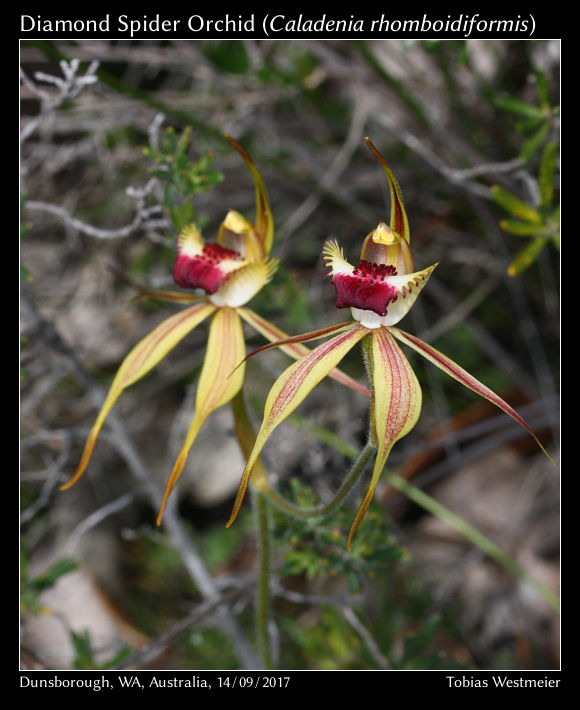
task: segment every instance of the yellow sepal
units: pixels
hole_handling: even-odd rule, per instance
[[[166,486],[157,519],[157,525],[161,524],[163,513],[168,499],[182,472],[190,450],[203,424],[212,411],[228,402],[239,392],[244,380],[245,367],[241,366],[231,373],[245,355],[245,345],[241,321],[236,311],[230,308],[220,308],[212,319],[205,357],[196,394],[196,409],[194,418],[186,437],[185,442],[177,458]]]

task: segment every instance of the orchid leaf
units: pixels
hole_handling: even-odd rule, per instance
[[[500,221],[500,225],[503,230],[511,234],[518,236],[526,237],[538,235],[545,233],[549,228],[544,224],[536,224],[528,222],[525,222],[513,219],[504,219]]]
[[[539,107],[514,97],[499,97],[494,100],[497,107],[507,111],[531,118],[535,118],[540,119],[544,118],[544,111]]]
[[[520,156],[525,162],[529,162],[537,153],[547,137],[548,137],[552,127],[549,122],[543,122],[524,142],[520,151]]]
[[[550,100],[550,92],[548,78],[546,74],[537,67],[533,69],[536,80],[537,89],[538,95],[542,109],[550,109],[551,105]]]

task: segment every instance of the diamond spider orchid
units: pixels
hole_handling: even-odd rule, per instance
[[[87,440],[79,465],[74,475],[60,490],[68,489],[80,479],[87,467],[103,424],[116,401],[125,389],[139,380],[161,361],[177,344],[204,320],[211,317],[207,347],[196,393],[195,414],[165,488],[157,519],[160,525],[168,499],[182,472],[191,448],[202,426],[212,411],[233,400],[240,391],[244,380],[244,365],[235,369],[246,353],[242,319],[267,340],[275,342],[288,337],[285,333],[244,305],[272,279],[279,261],[270,258],[274,233],[274,223],[264,183],[250,156],[234,139],[226,135],[230,143],[240,154],[252,172],[256,197],[256,216],[254,225],[236,211],[230,209],[221,225],[215,243],[206,244],[196,226],[192,224],[184,228],[179,236],[173,276],[177,285],[185,289],[201,289],[206,293],[204,297],[182,291],[144,291],[141,296],[154,297],[184,304],[193,304],[162,322],[132,349],[121,364]],[[367,394],[366,388],[337,369],[329,374],[342,384]],[[310,350],[299,343],[288,343],[282,347],[286,353],[297,360]]]
[[[420,415],[422,396],[420,385],[409,363],[398,345],[397,340],[410,347],[459,382],[496,405],[520,424],[532,435],[544,453],[550,457],[524,419],[501,398],[448,357],[415,336],[394,327],[409,311],[437,264],[416,272],[410,245],[410,229],[399,185],[383,157],[367,137],[366,142],[386,173],[389,187],[391,204],[390,224],[380,223],[364,240],[359,263],[356,267],[348,262],[336,241],[328,240],[321,251],[326,265],[330,269],[331,283],[335,287],[337,308],[351,308],[352,318],[351,322],[266,345],[254,351],[252,355],[269,348],[321,338],[333,331],[333,337],[315,348],[284,371],[272,386],[266,401],[263,421],[243,474],[228,526],[233,523],[240,509],[257,460],[272,431],[291,414],[319,382],[331,372],[357,343],[362,341],[370,383],[371,405],[370,437],[377,450],[371,481],[357,512],[347,538],[347,548],[350,549],[353,537],[371,502],[381,474],[393,445],[412,430]]]

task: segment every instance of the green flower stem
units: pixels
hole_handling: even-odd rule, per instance
[[[337,492],[329,503],[320,506],[309,508],[304,508],[295,505],[288,501],[274,490],[267,485],[261,487],[261,491],[268,499],[271,503],[290,516],[303,518],[310,517],[321,517],[331,512],[339,506],[363,473],[370,458],[377,449],[371,444],[367,444],[358,457],[348,475]]]
[[[461,534],[490,557],[534,588],[547,603],[558,612],[560,608],[558,597],[550,588],[532,576],[520,565],[497,545],[471,525],[423,491],[396,474],[384,469],[383,475],[386,481],[414,502],[438,518]],[[334,447],[335,436],[331,432],[324,430],[321,440]],[[357,453],[345,448],[345,442],[336,448],[352,459],[356,459]],[[375,448],[368,444],[360,455],[370,447],[369,457],[374,452]],[[311,429],[314,434],[319,436],[319,432]]]
[[[262,488],[267,485],[266,473],[259,458],[253,479],[257,478],[258,486],[252,486],[252,499],[257,527],[258,549],[258,584],[256,606],[256,636],[264,670],[269,670],[273,668],[271,646],[268,628],[270,616],[270,536],[268,502]],[[255,441],[255,433],[246,406],[242,389],[231,401],[236,434],[244,457],[248,459]]]
[[[258,539],[258,587],[256,617],[256,628],[258,645],[263,664],[264,670],[271,670],[273,666],[271,646],[269,632],[270,608],[270,533],[268,501],[261,491],[253,491],[253,500],[256,516]]]

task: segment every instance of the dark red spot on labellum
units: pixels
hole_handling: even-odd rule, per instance
[[[392,265],[376,264],[362,259],[354,270],[352,274],[338,274],[334,275],[331,283],[336,287],[336,308],[354,307],[365,310],[370,310],[381,316],[387,315],[387,305],[397,297],[397,289],[384,280],[389,276],[393,276],[397,274],[396,268]]]
[[[220,269],[220,264],[225,260],[238,260],[242,258],[236,251],[224,248],[217,244],[210,244],[204,246],[201,254],[192,257],[185,254],[178,254],[173,273],[174,281],[183,288],[201,288],[208,294],[214,294],[226,280],[230,274]]]

